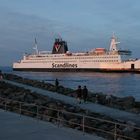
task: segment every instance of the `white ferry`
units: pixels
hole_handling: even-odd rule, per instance
[[[131,51],[127,50],[121,50],[117,48],[117,44],[121,43],[116,41],[116,38],[113,34],[111,41],[109,51],[104,48],[96,48],[88,52],[82,53],[72,53],[68,51],[68,47],[66,42],[61,39],[55,39],[55,42],[53,46],[52,52],[43,51],[39,51],[38,49],[36,39],[35,41],[35,45],[34,50],[35,48],[35,53],[31,54],[24,54],[23,59],[17,62],[13,63],[13,70],[22,71],[46,71],[53,72],[58,71],[56,72],[69,71],[77,72],[80,71],[88,71],[109,72],[127,72],[140,73],[140,59],[132,59],[131,56]]]

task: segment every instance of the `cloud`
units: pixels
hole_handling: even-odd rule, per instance
[[[59,21],[57,17],[55,20],[46,17],[42,17],[38,15],[28,14],[23,13],[19,12],[15,12],[9,8],[0,7],[0,21],[1,19],[0,26],[0,65],[11,65],[13,61],[17,61],[24,52],[32,52],[32,48],[34,43],[34,38],[37,37],[38,45],[41,50],[51,50],[55,38],[59,36],[63,37],[68,43],[70,51],[84,51],[89,50],[96,47],[105,47],[105,48],[109,47],[110,39],[112,32],[116,33],[120,39],[123,44],[119,44],[125,47],[124,48],[133,50],[137,49],[138,50],[133,52],[138,56],[140,40],[139,41],[140,32],[137,31],[140,29],[139,10],[137,6],[132,4],[132,2],[127,3],[126,6],[131,6],[132,9],[127,8],[123,9],[125,7],[125,3],[119,3],[118,5],[116,1],[113,5],[105,2],[100,5],[96,0],[92,6],[92,1],[89,0],[91,4],[80,5],[77,7],[75,4],[73,10],[69,8],[63,8],[63,15]],[[64,13],[65,9],[69,12]],[[78,8],[82,8],[81,12]],[[71,3],[72,6],[75,3]],[[136,7],[136,11],[134,10]],[[120,5],[120,11],[119,7]],[[59,16],[59,10],[58,13]]]
[[[54,20],[51,20],[32,15],[28,15],[15,12],[10,12],[2,10],[0,16],[1,21],[0,26],[0,33],[1,31],[0,38],[0,64],[3,65],[11,65],[13,61],[14,61],[20,57],[25,52],[31,52],[34,42],[34,37],[36,37],[37,38],[40,49],[45,50],[51,50],[52,48],[53,42],[55,37],[61,36],[69,42],[73,42],[73,44],[77,45],[76,41],[77,42],[81,40],[87,36],[88,37],[89,32],[85,30],[68,25],[63,24],[65,23],[58,22]],[[79,48],[79,44],[78,46],[70,46],[74,48]],[[6,58],[3,57],[6,56]]]

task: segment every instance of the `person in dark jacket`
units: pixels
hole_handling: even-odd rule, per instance
[[[1,69],[0,72],[0,80],[3,80],[3,75]]]
[[[58,87],[59,86],[59,82],[57,78],[56,78],[55,82],[55,86]]]
[[[82,96],[82,90],[80,85],[79,85],[76,91],[77,99],[80,105],[81,102]]]
[[[88,90],[86,86],[85,85],[82,91],[82,96],[85,103],[87,100],[88,94]]]

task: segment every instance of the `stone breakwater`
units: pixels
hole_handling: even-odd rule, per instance
[[[0,81],[0,108],[5,108],[5,102],[4,98],[9,99],[6,103],[7,106],[7,110],[14,112],[21,113],[21,114],[33,117],[38,117],[38,119],[40,119],[45,121],[49,121],[56,124],[59,122],[56,120],[61,118],[60,122],[62,126],[64,126],[83,131],[82,125],[83,121],[82,119],[84,119],[79,115],[89,116],[85,118],[85,126],[84,131],[91,134],[94,133],[105,138],[110,140],[113,139],[113,135],[108,134],[103,132],[103,131],[107,131],[111,133],[114,133],[115,129],[114,127],[114,123],[109,123],[111,122],[115,122],[119,124],[120,122],[111,118],[108,116],[103,115],[88,111],[75,106],[70,105],[62,102],[62,101],[55,100],[43,95],[33,92],[30,91],[20,87],[14,86],[10,84]],[[118,134],[128,136],[137,139],[139,139],[140,135],[140,130],[137,130],[132,128],[125,125],[118,125],[117,130],[116,130]],[[23,111],[16,110],[19,106],[18,102],[15,101],[19,101],[23,103],[22,106]],[[38,111],[38,116],[36,114],[36,105],[39,106]],[[103,130],[102,132],[94,129],[90,129],[93,127],[94,128]],[[59,118],[58,119],[58,114],[57,110],[60,110]],[[108,120],[104,122],[99,119],[101,119]],[[78,115],[74,115],[74,112],[75,113],[80,114]],[[98,119],[93,119],[89,117],[92,117],[96,118]],[[126,124],[126,121],[122,123]],[[73,113],[73,114],[70,114],[70,112]],[[52,109],[47,109],[50,108]],[[35,113],[30,113],[33,112]]]
[[[135,114],[140,114],[140,102],[136,102],[134,97],[130,96],[122,98],[118,97],[117,97],[110,95],[109,96],[102,93],[93,93],[89,92],[87,100],[91,102],[100,104],[114,108],[121,109],[119,110],[124,110],[130,112],[137,113]],[[19,76],[11,74],[4,74],[2,75],[6,78],[4,79],[10,80],[21,83],[35,87],[50,91],[55,92],[57,92],[59,94],[68,95],[66,96],[76,97],[76,93],[74,89],[72,89],[64,87],[61,85],[56,88],[53,84],[47,83],[42,81],[27,79],[28,78],[23,78]]]

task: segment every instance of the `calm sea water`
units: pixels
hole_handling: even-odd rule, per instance
[[[70,87],[71,88],[76,89],[78,85],[84,86],[85,85],[87,86],[90,91],[98,92],[102,92],[106,94],[110,94],[121,97],[130,96],[132,96],[136,98],[136,100],[140,101],[140,74],[122,73],[100,73],[96,72],[84,73],[76,73],[52,72],[14,72],[9,68],[3,68],[1,69],[5,72],[9,72],[27,78],[41,80],[41,81],[44,80],[47,82],[53,83],[54,85],[54,81],[57,77],[61,85],[62,85],[66,87]]]

